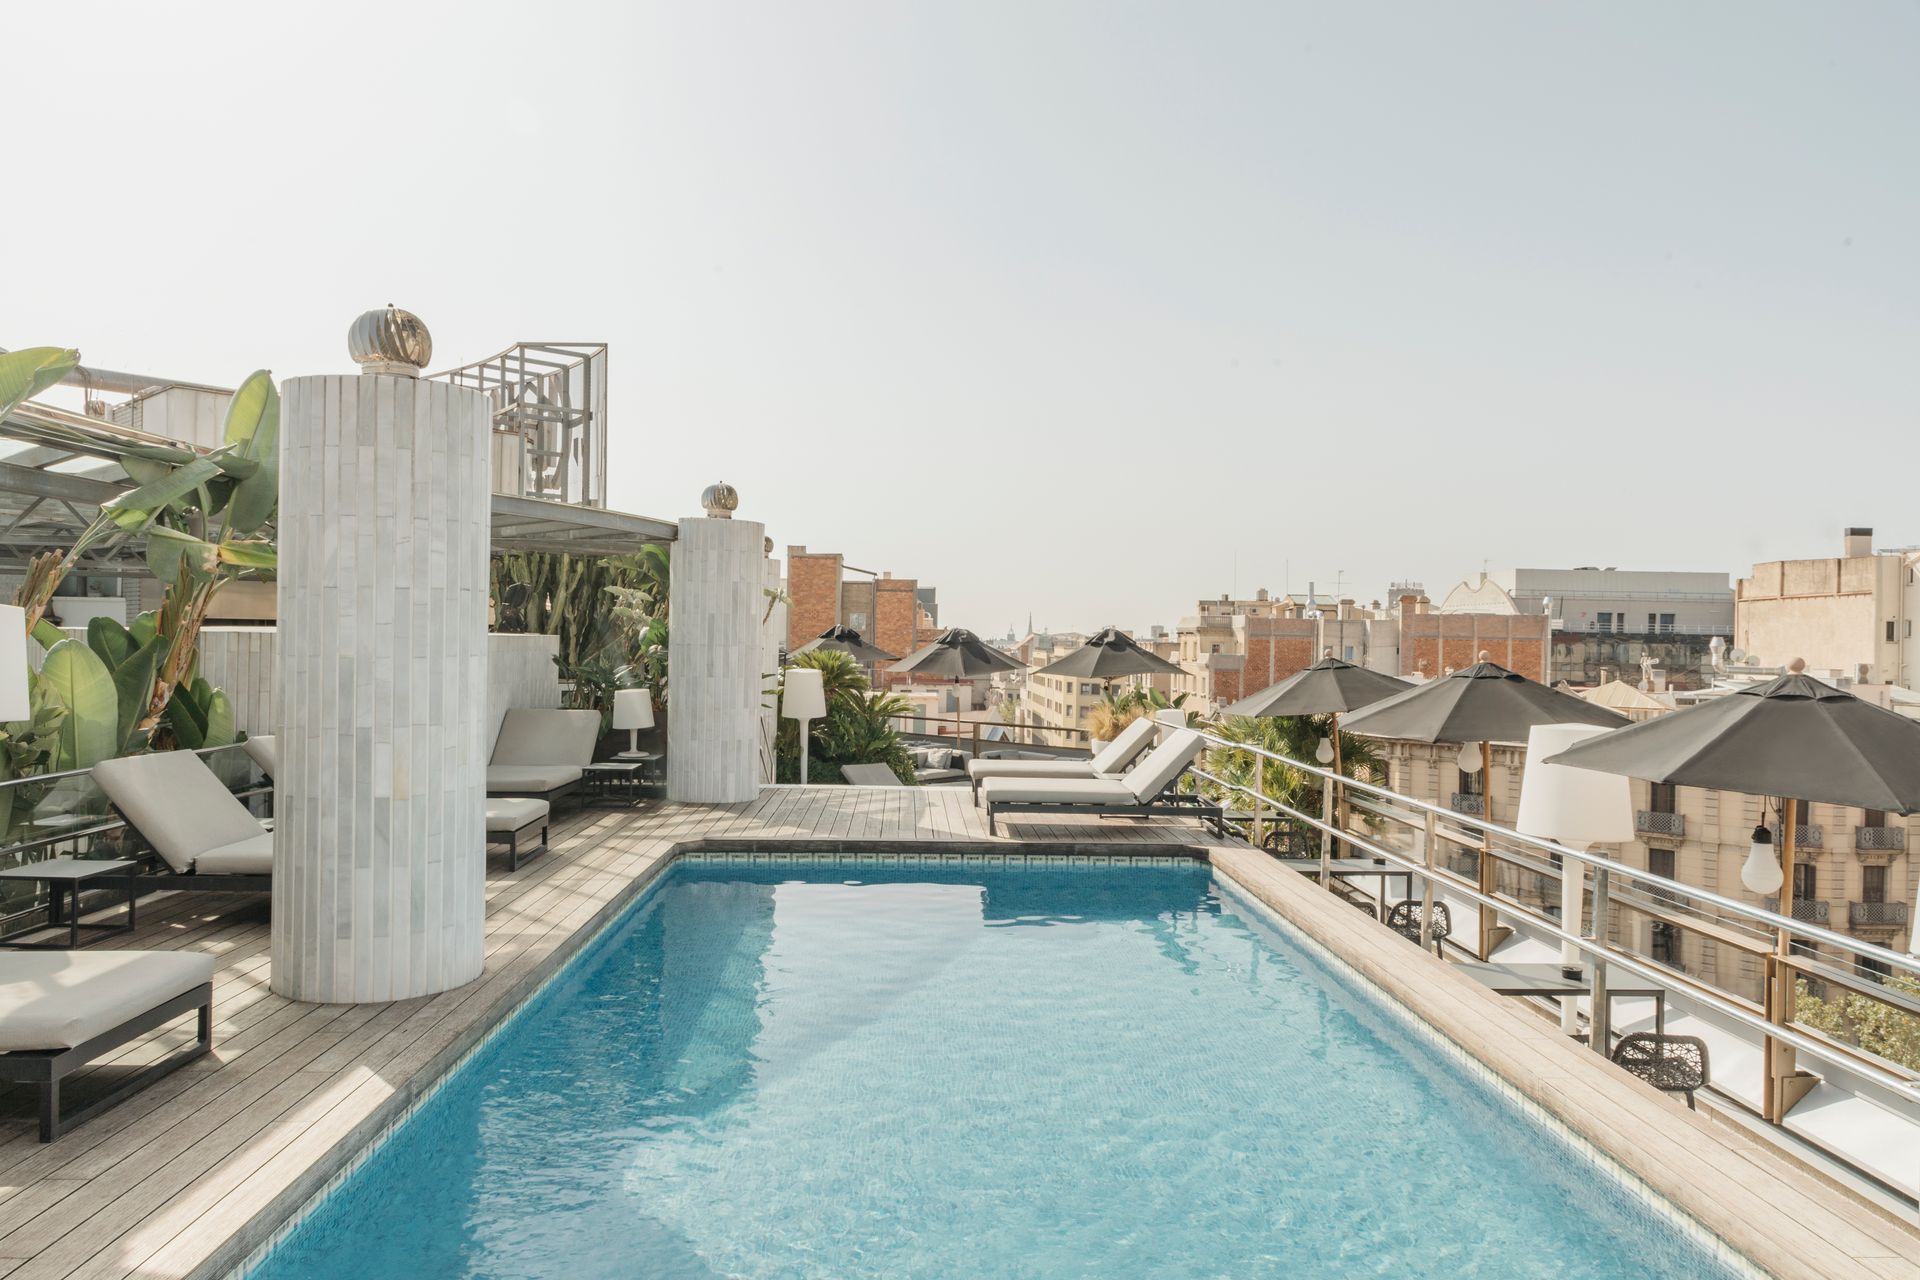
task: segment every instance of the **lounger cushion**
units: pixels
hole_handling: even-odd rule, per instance
[[[1096,775],[1116,774],[1123,771],[1143,751],[1149,746],[1161,727],[1148,717],[1141,717],[1130,724],[1104,748],[1094,754],[1090,762],[1092,773]]]
[[[1111,779],[988,778],[981,785],[981,796],[989,802],[1049,803],[1095,805],[1134,805],[1138,803],[1131,789],[1122,781]]]
[[[485,785],[488,792],[512,791],[519,792],[548,792],[575,782],[583,776],[583,770],[573,765],[551,763],[544,765],[492,765],[487,768]]]
[[[1097,776],[1089,760],[1079,759],[1030,760],[977,760],[970,763],[967,773],[975,779],[1000,778],[1091,778]]]
[[[550,808],[546,800],[529,798],[491,798],[486,801],[485,812],[486,829],[488,833],[503,834],[516,832],[549,816]]]
[[[214,961],[210,955],[188,951],[11,951],[0,953],[0,1051],[71,1049],[213,979]]]
[[[593,710],[571,710],[516,708],[506,711],[490,762],[494,766],[536,766],[573,765],[577,770],[591,762],[600,732],[600,713]]]
[[[113,803],[175,871],[186,872],[203,853],[262,835],[262,825],[197,756],[187,750],[106,759],[93,767],[92,776]]]
[[[276,777],[278,772],[277,738],[272,735],[249,736],[242,745],[249,756],[268,778]]]
[[[252,837],[208,851],[200,855],[193,864],[194,873],[201,875],[268,875],[272,874],[273,838],[271,832],[263,832]]]
[[[1204,748],[1205,740],[1190,728],[1175,729],[1125,777],[1126,784],[1140,803],[1149,803],[1169,789]]]

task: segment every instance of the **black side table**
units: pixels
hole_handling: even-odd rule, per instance
[[[63,896],[67,902],[66,918],[69,934],[65,949],[80,946],[80,930],[85,929],[104,934],[131,932],[136,925],[136,894],[134,873],[140,864],[127,860],[90,860],[61,857],[0,871],[0,880],[27,880],[47,883],[49,887],[48,927],[58,927],[61,923]],[[94,880],[110,880],[119,877],[125,882],[127,916],[123,923],[81,923],[79,902],[82,889]],[[63,948],[59,942],[6,944],[17,948]]]

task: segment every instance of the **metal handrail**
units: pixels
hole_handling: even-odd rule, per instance
[[[1920,1098],[1920,1079],[1901,1076],[1837,1044],[1795,1030],[1790,1024],[1773,1022],[1720,992],[1691,983],[1678,984],[1672,971],[1642,961],[1598,938],[1574,934],[1559,927],[1551,918],[1529,913],[1531,926],[1605,964],[1664,987],[1684,986],[1692,997],[1755,1031],[1867,1078],[1898,1095]],[[1447,871],[1406,855],[1252,790],[1192,767],[1189,772],[1254,798],[1260,803],[1375,857],[1398,865],[1422,877],[1444,883],[1473,902],[1498,911],[1514,912],[1516,902],[1487,894]],[[1250,749],[1268,758],[1307,769],[1328,780],[1336,776],[1331,773],[1243,743],[1235,743],[1200,731],[1207,741],[1231,749]],[[1610,872],[1616,870],[1643,879],[1666,880],[1610,860],[1579,858]],[[1412,797],[1396,797],[1438,815],[1447,811]],[[1515,836],[1528,843],[1546,846],[1546,842],[1493,826],[1487,829]],[[1552,845],[1545,850],[1565,857],[1577,853],[1573,849]],[[1847,939],[1849,949],[1866,949],[1854,939]],[[1356,780],[1341,778],[1343,782],[1379,790]],[[1753,914],[1782,920],[1771,913],[1746,910]]]
[[[1248,752],[1322,779],[1338,783],[1344,792],[1360,791],[1438,818],[1472,827],[1554,859],[1570,859],[1592,867],[1644,881],[1655,881],[1695,901],[1710,903],[1739,918],[1758,921],[1774,932],[1783,929],[1881,962],[1920,977],[1920,957],[1891,950],[1852,936],[1795,921],[1745,902],[1678,881],[1600,854],[1564,846],[1499,825],[1480,816],[1465,814],[1359,779],[1337,774],[1316,764],[1302,762],[1251,744],[1229,740],[1196,728],[1206,741],[1225,750]],[[1262,797],[1264,803],[1277,808],[1277,802]],[[1347,838],[1337,828],[1331,832],[1338,838]],[[1493,856],[1506,860],[1505,854],[1496,849]]]

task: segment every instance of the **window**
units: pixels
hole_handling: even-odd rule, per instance
[[[1886,902],[1887,880],[1887,869],[1884,865],[1862,866],[1862,901],[1866,903],[1882,903]]]
[[[1650,948],[1652,959],[1657,963],[1675,968],[1682,968],[1679,928],[1665,921],[1654,921],[1651,926]]]
[[[1484,794],[1485,770],[1477,770],[1471,773],[1461,770],[1459,774],[1459,782],[1458,789],[1462,794],[1479,796]]]
[[[1613,616],[1611,612],[1602,611],[1597,614],[1597,628],[1603,632],[1610,632],[1613,628]]]
[[[1874,809],[1863,810],[1863,825],[1867,827],[1883,827],[1887,825],[1887,816],[1886,811]]]
[[[1885,624],[1886,641],[1890,643],[1895,642],[1897,638],[1896,631],[1896,622],[1893,620],[1888,620]]]
[[[1354,661],[1355,652],[1352,645],[1344,646],[1343,657],[1343,661],[1350,662]]]
[[[1675,786],[1669,783],[1653,783],[1651,787],[1649,807],[1651,812],[1665,814],[1675,814]]]
[[[1659,615],[1651,612],[1647,616],[1647,632],[1651,634],[1657,630],[1658,619]]]
[[[1652,874],[1670,880],[1676,879],[1676,855],[1674,850],[1662,848],[1649,849],[1648,869]]]
[[[1659,615],[1660,623],[1659,630],[1664,634],[1674,633],[1676,621],[1674,613],[1663,613]]]
[[[1867,957],[1856,957],[1856,967],[1862,975],[1872,978],[1874,981],[1883,982],[1891,975],[1891,967],[1884,962]]]
[[[1793,896],[1796,902],[1805,901],[1809,902],[1818,899],[1816,867],[1809,863],[1796,863],[1794,870]]]

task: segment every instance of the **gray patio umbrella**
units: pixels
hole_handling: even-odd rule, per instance
[[[1408,682],[1363,668],[1333,657],[1329,648],[1318,662],[1280,682],[1229,705],[1221,714],[1235,716],[1272,717],[1329,715],[1330,721],[1327,737],[1331,747],[1331,768],[1336,775],[1342,775],[1340,714],[1355,711],[1415,688]],[[1343,800],[1340,783],[1334,783],[1332,801],[1337,823]],[[1323,839],[1328,852],[1331,844]]]
[[[1794,660],[1787,675],[1585,741],[1548,759],[1554,763],[1668,783],[1781,798],[1779,914],[1793,919],[1795,831],[1801,802],[1819,802],[1907,813],[1920,812],[1920,723],[1805,675],[1803,661]],[[1813,1080],[1795,1069],[1791,1048],[1768,1036],[1765,1110],[1777,1123]],[[1789,963],[1776,964],[1765,992],[1768,1017],[1783,1020],[1790,1015],[1795,972]],[[1777,929],[1776,956],[1791,958],[1790,929]],[[1770,843],[1764,823],[1755,834],[1756,846]]]
[[[871,665],[877,662],[893,662],[898,656],[865,642],[858,631],[842,625],[835,625],[793,652],[796,654],[824,650],[846,653],[862,664]]]
[[[1345,727],[1350,733],[1426,743],[1479,743],[1483,781],[1491,772],[1491,742],[1525,743],[1533,725],[1576,722],[1611,727],[1629,725],[1625,717],[1529,679],[1489,661],[1483,652],[1479,662],[1374,704],[1355,714]],[[1493,945],[1494,913],[1483,904],[1479,909],[1479,958],[1486,961]],[[1478,875],[1480,892],[1490,894],[1493,887],[1490,834],[1483,833]],[[1489,785],[1483,796],[1483,816],[1490,822],[1495,818]]]
[[[1179,666],[1144,649],[1117,629],[1110,627],[1102,630],[1069,654],[1035,673],[1086,679],[1099,679],[1110,685],[1115,678],[1146,674],[1180,674],[1182,670]]]
[[[954,679],[982,679],[1000,671],[1018,669],[1024,664],[987,644],[968,629],[952,628],[943,633],[939,639],[905,657],[889,669],[891,673],[907,673]]]

